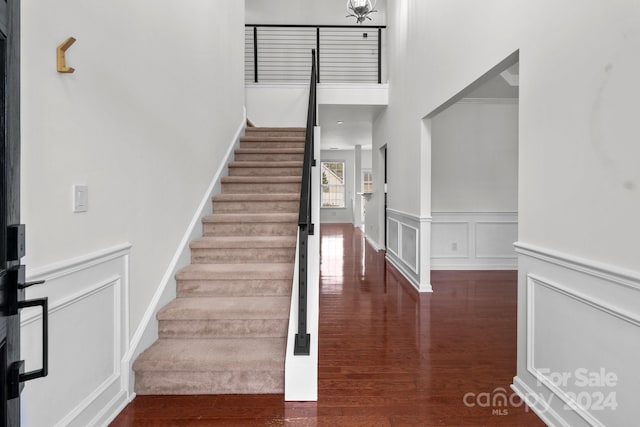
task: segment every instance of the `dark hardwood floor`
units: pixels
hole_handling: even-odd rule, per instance
[[[515,404],[500,406],[500,396],[512,397],[510,386],[516,370],[516,272],[432,272],[433,294],[418,294],[396,270],[385,261],[383,252],[376,252],[367,244],[359,231],[351,226],[322,224],[321,290],[320,301],[319,394],[318,403],[283,402],[283,395],[219,396],[138,396],[117,418],[111,426],[429,426],[545,426],[542,422],[515,397],[510,400]]]

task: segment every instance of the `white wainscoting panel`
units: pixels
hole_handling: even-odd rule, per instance
[[[122,370],[123,357],[128,348],[128,269],[130,245],[126,244],[33,271],[28,280],[46,280],[46,284],[27,289],[27,299],[47,296],[49,300],[49,371],[47,377],[26,383],[22,396],[22,423],[23,427],[38,426],[90,426],[104,424],[114,408],[122,406],[128,399],[128,373]],[[41,365],[42,314],[39,309],[23,309],[21,315],[22,358],[26,361],[26,370],[38,369]]]
[[[430,276],[429,255],[426,250],[420,251],[421,244],[429,239],[431,217],[423,218],[407,213],[387,208],[387,260],[392,263],[419,292],[431,292]]]
[[[464,222],[444,221],[438,221],[432,225],[432,259],[469,259],[469,223],[465,221]],[[451,242],[447,245],[445,242]]]
[[[387,241],[388,239],[387,246],[388,250],[394,254],[394,255],[399,256],[399,252],[400,244],[399,240],[401,236],[399,232],[399,222],[393,219],[388,219],[387,230]]]
[[[431,249],[432,253],[431,269],[440,270],[450,269],[454,270],[495,269],[517,269],[517,258],[513,245],[517,238],[518,223],[516,212],[433,212]]]
[[[635,425],[640,416],[640,407],[637,403],[637,394],[640,389],[640,366],[637,362],[640,346],[640,272],[619,271],[615,266],[609,266],[525,244],[519,243],[516,247],[520,255],[519,290],[518,374],[514,381],[514,389],[539,402],[544,402],[546,417],[551,419],[550,425],[593,426]],[[587,383],[585,377],[596,381]]]
[[[418,235],[419,231],[417,228],[404,224],[402,225],[401,242],[401,259],[417,274],[419,273],[418,264]]]

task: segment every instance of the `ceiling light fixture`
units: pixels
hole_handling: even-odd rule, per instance
[[[342,125],[343,123],[343,121],[337,121],[338,126],[339,125]]]
[[[349,14],[345,17],[355,17],[358,24],[362,24],[366,19],[373,20],[368,16],[372,13],[377,12],[375,8],[377,1],[375,0],[372,6],[371,0],[347,0],[347,10]]]

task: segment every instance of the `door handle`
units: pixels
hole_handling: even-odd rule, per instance
[[[25,277],[25,265],[18,265],[7,269],[8,277],[3,308],[5,315],[10,316],[18,314],[19,310],[24,308],[39,307],[42,309],[42,368],[27,372],[24,372],[25,366],[24,360],[20,360],[11,364],[8,370],[8,391],[7,389],[8,400],[19,397],[24,382],[47,376],[48,370],[48,298],[39,298],[28,300],[23,300],[24,296],[24,289],[31,286],[44,283],[44,280],[26,282]]]
[[[26,274],[24,265],[16,265],[7,270],[8,276],[8,283],[6,299],[4,309],[5,314],[9,316],[17,314],[19,308],[21,308],[19,300],[24,297],[24,292],[21,291],[31,286],[38,285],[46,282],[43,280],[28,282],[25,281]]]
[[[25,362],[22,360],[15,362],[10,366],[9,370],[8,399],[18,398],[23,387],[22,383],[39,378],[48,376],[48,297],[29,300],[18,302],[18,308],[41,307],[42,311],[42,368],[27,372],[24,372],[24,368]]]

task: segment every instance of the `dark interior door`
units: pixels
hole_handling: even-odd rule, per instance
[[[8,247],[8,225],[20,224],[20,199],[19,195],[20,181],[20,112],[19,23],[19,0],[0,0],[0,84],[1,88],[0,105],[0,175],[1,179],[0,190],[0,303],[2,307],[0,311],[0,407],[0,426],[20,426],[20,398],[10,398],[11,391],[9,385],[10,379],[9,367],[20,360],[20,319],[19,310],[10,310],[9,270],[20,263],[20,259],[10,253],[12,249]]]
[[[387,238],[388,229],[387,220],[387,209],[388,205],[387,192],[387,147],[385,146],[383,150],[384,162],[384,244],[386,249],[388,243]]]

